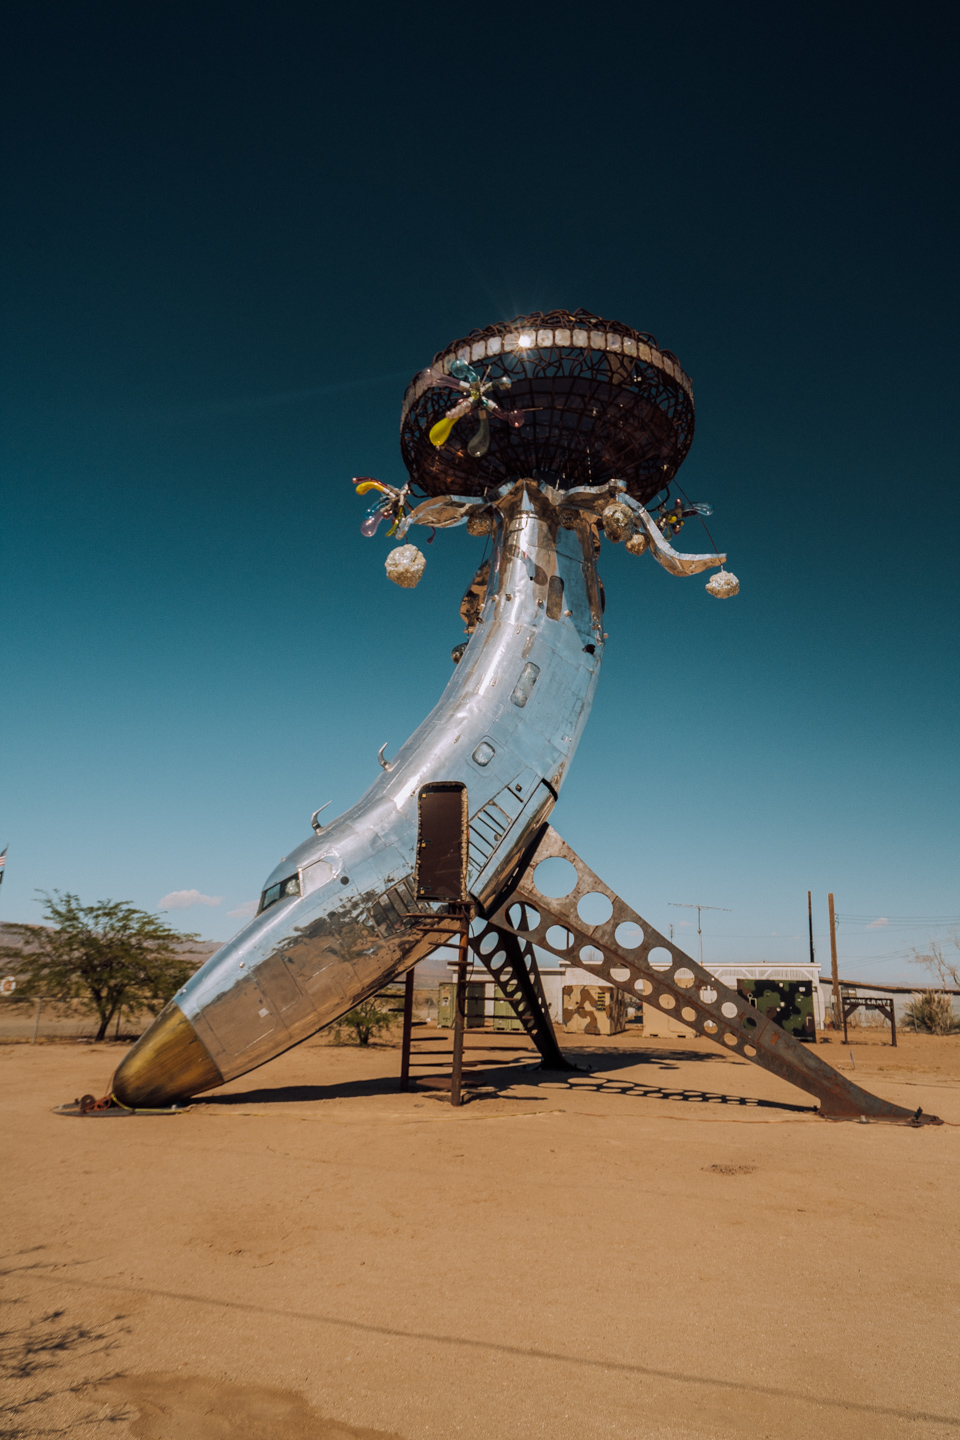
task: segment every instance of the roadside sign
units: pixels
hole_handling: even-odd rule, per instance
[[[13,994],[16,988],[16,980],[14,976],[5,976],[0,981],[0,995],[5,997]]]

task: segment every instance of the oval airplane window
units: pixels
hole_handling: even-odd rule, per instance
[[[539,666],[528,661],[523,667],[510,698],[513,704],[521,708],[526,705],[540,672]]]

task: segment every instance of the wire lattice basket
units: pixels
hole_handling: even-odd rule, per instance
[[[432,361],[432,369],[450,374],[450,363],[458,359],[492,376],[507,375],[511,381],[509,406],[525,411],[521,428],[492,421],[488,453],[477,459],[468,452],[470,420],[456,425],[446,443],[438,449],[429,439],[430,428],[450,410],[452,392],[431,383],[425,371],[415,377],[406,391],[401,419],[401,452],[415,487],[429,495],[457,494],[482,495],[491,488],[528,476],[564,489],[622,478],[635,499],[647,504],[671,481],[691,446],[694,426],[693,386],[670,351],[659,348],[653,336],[579,310],[537,313],[475,331],[441,351]]]

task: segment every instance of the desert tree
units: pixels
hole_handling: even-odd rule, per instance
[[[335,1044],[345,1044],[351,1035],[359,1045],[368,1046],[371,1039],[391,1027],[398,1018],[395,1014],[378,1006],[375,999],[370,999],[351,1010],[334,1022],[332,1029]]]
[[[923,951],[914,946],[910,961],[927,969],[937,977],[940,987],[944,989],[960,989],[960,935],[953,933],[948,938],[945,951],[944,943],[938,939],[931,941]],[[951,955],[951,951],[955,952],[955,957]]]
[[[103,1040],[111,1020],[123,1009],[145,1009],[156,1015],[197,968],[188,946],[199,936],[175,931],[153,915],[124,902],[104,901],[84,906],[76,894],[55,892],[43,896],[45,925],[16,924],[5,927],[20,943],[0,947],[0,956],[16,970],[18,982],[17,999],[47,998],[59,1001],[78,1001],[100,1018],[96,1039]]]

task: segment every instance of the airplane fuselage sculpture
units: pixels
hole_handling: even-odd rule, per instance
[[[569,850],[547,823],[592,706],[604,645],[603,594],[595,566],[602,536],[683,575],[723,566],[722,554],[682,555],[666,540],[695,509],[662,504],[656,518],[646,506],[669,485],[692,436],[692,396],[686,375],[647,335],[580,313],[558,312],[483,330],[443,352],[407,391],[402,428],[403,458],[426,499],[407,514],[405,490],[378,485],[399,540],[414,526],[462,525],[491,539],[491,556],[462,607],[470,637],[438,705],[392,759],[356,806],[291,850],[265,881],[258,914],[191,978],[123,1060],[111,1087],[116,1102],[131,1108],[168,1106],[248,1072],[331,1023],[455,935],[473,918],[473,948],[513,1001],[548,1064],[562,1063],[536,975],[535,945],[682,1017],[685,1023],[819,1096],[824,1116],[918,1122],[918,1115],[867,1095],[710,976],[633,912]],[[424,899],[417,881],[424,795],[438,789],[461,795],[470,833],[463,888]],[[556,855],[571,860],[578,878],[567,897],[549,898],[536,887],[537,865]],[[576,908],[584,893],[606,895],[612,916],[602,925],[586,925]],[[488,397],[494,385],[531,404],[506,413]],[[722,570],[706,587],[719,596],[736,593],[737,581]],[[480,423],[470,442],[458,444],[457,422],[473,413]],[[441,413],[446,388],[463,394],[452,411]],[[482,382],[472,365],[481,359],[498,374]],[[420,560],[419,553],[408,544],[396,567]]]

